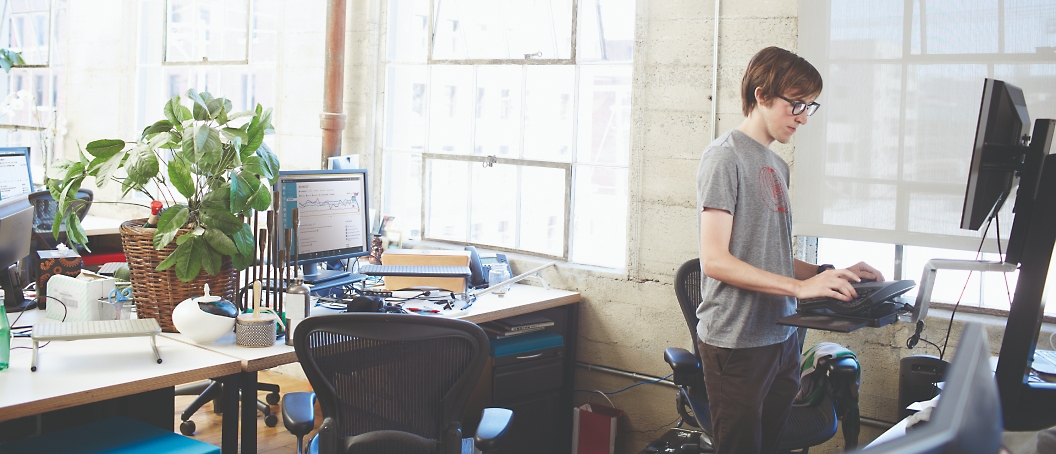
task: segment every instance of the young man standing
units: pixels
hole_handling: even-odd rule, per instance
[[[842,270],[795,260],[792,254],[791,216],[788,189],[790,174],[786,163],[768,148],[775,140],[784,144],[819,106],[815,101],[822,89],[822,77],[807,60],[778,47],[769,47],[754,55],[742,80],[741,95],[744,120],[737,128],[719,137],[704,150],[698,170],[698,209],[700,213],[700,259],[702,271],[702,302],[698,309],[698,342],[712,414],[715,447],[718,453],[775,453],[799,385],[800,348],[795,328],[776,324],[777,319],[795,313],[796,298],[831,297],[846,301],[858,296],[850,283],[862,278],[884,280],[880,272],[863,262]]]

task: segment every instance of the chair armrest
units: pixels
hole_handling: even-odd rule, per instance
[[[849,357],[848,357],[827,361],[824,366],[828,371],[828,376],[833,379],[842,380],[856,380],[857,378],[859,369],[858,362]]]
[[[290,392],[282,396],[282,412],[284,425],[289,432],[299,437],[308,434],[314,427],[314,415],[315,417],[314,405],[316,398],[315,393],[309,392]]]
[[[701,368],[700,360],[697,356],[683,348],[673,348],[665,348],[664,359],[676,374],[687,374],[700,372]]]
[[[485,408],[483,412],[482,418],[477,428],[475,438],[475,445],[481,452],[486,453],[494,450],[508,430],[513,418],[513,413],[511,410],[502,408]]]

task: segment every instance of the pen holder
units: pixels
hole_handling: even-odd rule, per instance
[[[269,309],[263,309],[256,314],[250,313],[239,315],[236,319],[235,327],[236,337],[236,344],[245,347],[269,347],[275,344],[277,331],[277,318],[274,312]]]

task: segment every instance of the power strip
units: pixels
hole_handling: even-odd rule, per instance
[[[386,298],[393,296],[392,292],[388,291],[380,291],[364,290],[360,292],[364,296],[378,296]]]

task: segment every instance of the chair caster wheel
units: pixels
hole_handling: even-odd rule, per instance
[[[265,396],[265,398],[266,402],[271,405],[276,405],[280,402],[280,397],[278,393],[270,393]]]
[[[188,421],[183,421],[180,425],[180,431],[183,435],[188,436],[193,436],[196,429],[195,423],[191,420],[186,420]]]
[[[277,416],[273,414],[268,414],[270,415],[265,416],[264,421],[266,426],[269,427],[274,427],[276,426],[278,421]]]

